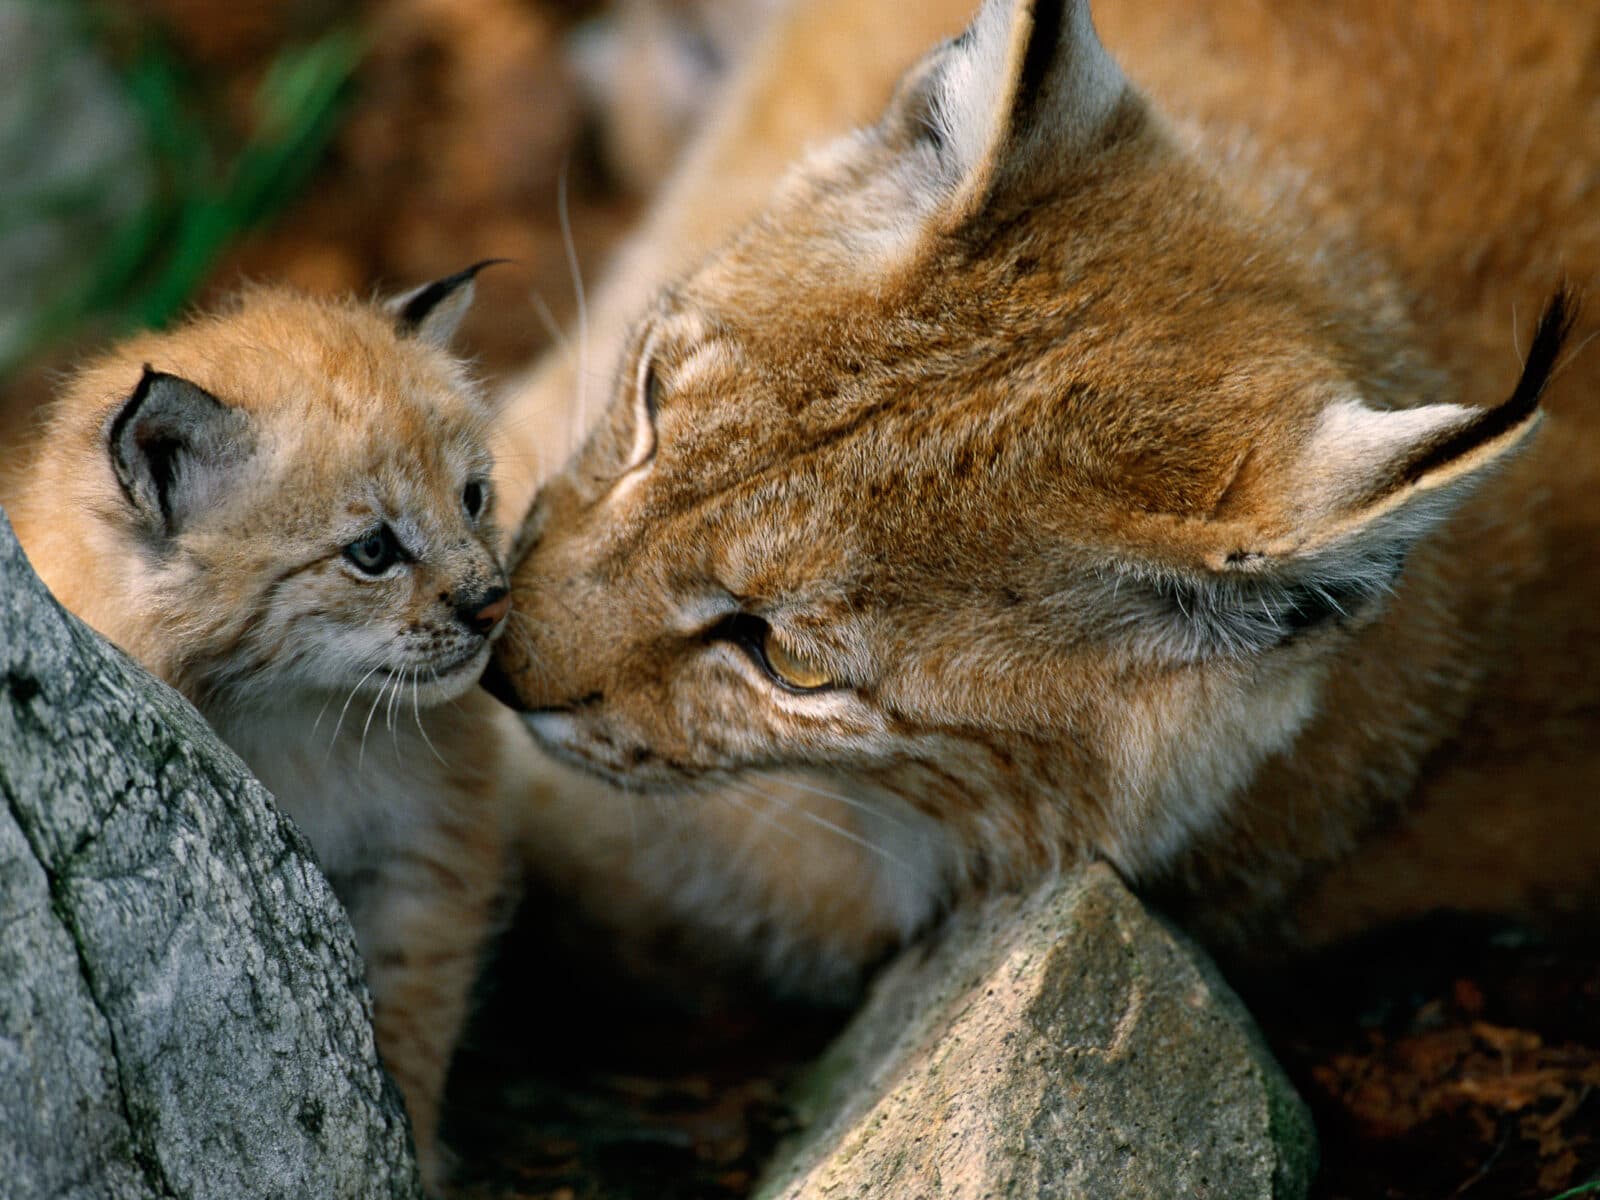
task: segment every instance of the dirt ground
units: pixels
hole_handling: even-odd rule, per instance
[[[409,286],[487,257],[513,258],[515,265],[486,273],[463,339],[492,379],[530,361],[549,340],[535,296],[561,321],[572,312],[574,292],[558,218],[558,193],[567,181],[577,261],[591,278],[640,203],[609,185],[586,144],[584,116],[560,47],[574,24],[604,7],[588,0],[271,0],[223,7],[208,0],[124,0],[164,29],[226,121],[279,46],[355,21],[370,42],[340,134],[304,194],[278,219],[232,249],[200,302],[250,277],[285,280],[319,292]],[[1415,928],[1244,987],[1270,1040],[1315,1110],[1323,1141],[1322,1200],[1468,1196],[1547,1200],[1600,1175],[1600,961],[1594,947],[1546,947],[1507,930]],[[447,1132],[460,1154],[461,1200],[743,1197],[787,1121],[781,1088],[838,1026],[842,1015],[791,1009],[753,992],[726,993],[709,1009],[650,995],[607,973],[602,946],[576,954],[545,936],[550,897],[524,911],[486,985],[482,1012],[454,1077]],[[76,347],[66,346],[8,388],[6,444]]]

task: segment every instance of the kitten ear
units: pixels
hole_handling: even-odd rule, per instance
[[[441,349],[446,349],[474,299],[476,274],[487,267],[510,261],[503,259],[491,259],[478,262],[456,273],[394,297],[384,307],[394,315],[398,335],[407,338],[414,337]]]
[[[904,78],[885,120],[933,145],[937,178],[931,183],[945,195],[945,216],[952,225],[972,216],[1002,187],[1034,178],[1052,179],[1094,150],[1129,93],[1126,78],[1100,42],[1092,24],[1088,0],[986,0],[966,32],[929,55]]]
[[[1244,484],[1221,512],[1203,557],[1204,579],[1175,587],[1172,599],[1202,638],[1235,649],[1265,648],[1324,620],[1344,618],[1391,589],[1412,546],[1452,514],[1493,469],[1526,443],[1542,417],[1538,405],[1577,315],[1576,302],[1563,290],[1552,298],[1540,319],[1522,374],[1510,398],[1487,410],[1439,403],[1395,412],[1372,409],[1350,398],[1329,403],[1295,459],[1269,483]]]
[[[134,510],[151,530],[168,537],[180,532],[196,514],[207,508],[252,448],[248,417],[181,377],[155,371],[147,364],[138,385],[111,419],[107,434],[108,451],[117,480]]]

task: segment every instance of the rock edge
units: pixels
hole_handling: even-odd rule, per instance
[[[34,574],[0,511],[0,1023],[0,1175],[11,1198],[295,1198],[412,1200],[421,1196],[402,1105],[378,1064],[362,967],[348,922],[301,837],[278,813],[269,795],[188,704],[59,607]]]
[[[904,955],[878,982],[866,1006],[799,1089],[796,1100],[808,1127],[779,1153],[757,1193],[764,1200],[796,1200],[864,1196],[880,1200],[999,1197],[1093,1200],[1206,1196],[1292,1200],[1306,1195],[1318,1161],[1310,1114],[1266,1048],[1242,1004],[1201,952],[1132,897],[1108,867],[1097,865],[1054,881],[1028,897],[998,899],[955,916],[933,947]]]

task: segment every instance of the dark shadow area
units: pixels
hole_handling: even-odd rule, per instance
[[[1312,1195],[1318,1200],[1400,1200],[1460,1196],[1500,1200],[1547,1200],[1600,1175],[1600,948],[1593,941],[1546,941],[1515,925],[1478,918],[1442,915],[1362,939],[1280,973],[1234,980],[1283,1065],[1313,1110],[1322,1143],[1322,1170]]]
[[[473,1200],[628,1200],[732,1200],[749,1195],[758,1172],[792,1122],[783,1091],[839,1030],[849,1014],[775,1000],[755,983],[679,957],[672,978],[640,979],[621,970],[600,931],[586,925],[560,897],[534,892],[525,898],[482,983],[478,1011],[452,1073],[445,1134],[461,1161],[454,1195]]]

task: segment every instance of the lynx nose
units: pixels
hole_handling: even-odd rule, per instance
[[[509,589],[503,584],[478,595],[460,600],[455,609],[458,619],[470,630],[485,635],[490,634],[511,610],[512,601]]]

